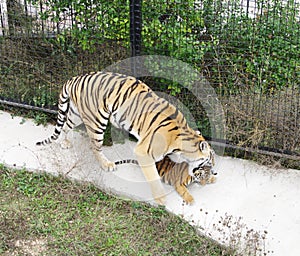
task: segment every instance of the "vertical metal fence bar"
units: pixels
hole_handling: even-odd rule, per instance
[[[4,25],[2,14],[2,12],[1,3],[0,5],[0,19],[1,25],[0,23],[1,26],[2,36],[4,36],[4,28],[5,30]],[[4,13],[3,14],[4,16]]]
[[[130,41],[131,53],[131,57],[133,57],[137,56],[141,54],[141,43],[142,23],[142,19],[141,0],[130,0]],[[136,63],[136,59],[132,58],[131,63],[131,71],[134,76],[136,76],[137,72],[138,63]]]
[[[41,20],[41,31],[44,37],[45,33],[45,25],[44,27],[45,23],[44,25],[44,20]],[[43,4],[41,0],[39,3],[40,13],[44,12],[43,11]]]
[[[249,14],[249,3],[250,5],[249,1],[251,0],[247,0],[246,9],[246,15],[248,18]]]

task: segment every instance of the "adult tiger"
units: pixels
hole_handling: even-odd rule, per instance
[[[193,170],[193,176],[189,175],[188,169],[188,165],[186,162],[178,163],[173,162],[167,155],[163,159],[156,163],[156,167],[159,175],[162,181],[167,184],[172,185],[178,193],[183,199],[186,203],[191,204],[194,202],[194,197],[188,192],[187,186],[192,183],[200,183],[201,185],[205,185],[216,181],[215,175],[217,175],[213,168],[215,164],[215,154],[212,149],[210,152],[210,157],[207,162],[202,163],[202,164]],[[116,165],[120,165],[128,163],[138,165],[137,161],[133,159],[127,159],[114,162]]]
[[[44,145],[50,143],[58,138],[62,129],[67,135],[68,131],[78,125],[83,121],[85,125],[93,147],[96,156],[102,168],[109,171],[115,169],[115,164],[107,159],[102,152],[102,145],[104,133],[109,119],[114,126],[129,132],[136,137],[138,141],[135,150],[138,162],[144,174],[146,179],[150,184],[153,195],[158,204],[164,204],[165,198],[165,193],[155,166],[155,162],[161,161],[167,154],[173,162],[188,162],[188,171],[191,176],[193,175],[193,170],[199,166],[209,158],[210,152],[210,146],[199,133],[190,128],[181,112],[166,100],[157,96],[148,86],[139,80],[133,77],[125,75],[107,72],[98,72],[74,77],[64,84],[59,97],[58,112],[57,121],[54,132],[49,138],[37,143],[37,145]],[[69,143],[66,137],[65,146]]]

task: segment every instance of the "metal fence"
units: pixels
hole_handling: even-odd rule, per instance
[[[0,99],[2,103],[14,104],[19,103],[39,107],[44,110],[55,109],[59,89],[64,81],[71,76],[90,71],[100,70],[115,62],[130,56],[145,54],[166,55],[187,62],[204,75],[217,93],[226,115],[227,131],[227,147],[250,152],[266,152],[280,158],[300,160],[300,46],[300,11],[299,2],[295,0],[280,1],[276,0],[212,0],[164,1],[160,0],[134,1],[117,0],[109,1],[56,1],[0,0]],[[183,101],[192,111],[199,127],[207,137],[211,137],[209,124],[201,107],[194,105],[193,94],[174,82],[144,77],[151,87],[168,93]],[[216,141],[221,138],[210,138]]]

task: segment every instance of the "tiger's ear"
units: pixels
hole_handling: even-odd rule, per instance
[[[200,131],[196,130],[196,134],[198,135],[202,135]]]
[[[203,153],[209,153],[210,149],[210,148],[209,144],[205,141],[202,141],[201,143],[200,141],[199,148]]]

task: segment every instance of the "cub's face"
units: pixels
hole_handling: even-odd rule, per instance
[[[207,166],[202,166],[197,169],[194,169],[193,173],[194,179],[194,181],[201,184],[201,185],[205,185],[210,183],[214,183],[216,180],[215,175],[218,174],[214,172],[212,168],[212,166],[209,166],[205,165]]]

